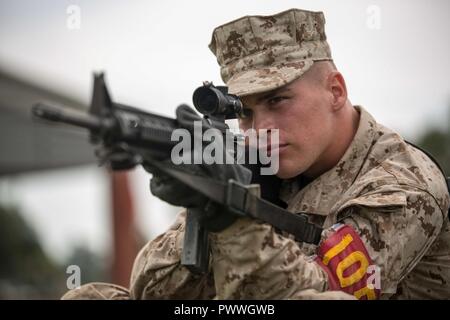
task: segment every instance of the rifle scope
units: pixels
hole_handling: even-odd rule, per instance
[[[209,82],[205,82],[204,85],[196,89],[193,94],[193,103],[196,109],[201,113],[208,116],[223,116],[227,119],[234,119],[243,112],[243,107],[242,103],[238,97],[234,95],[228,94],[228,87],[224,86],[215,86]]]

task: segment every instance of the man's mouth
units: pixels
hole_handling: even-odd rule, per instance
[[[273,152],[277,152],[280,153],[284,151],[287,148],[288,144],[286,143],[282,143],[278,144],[271,145],[273,144],[271,144],[263,146],[260,146],[259,150],[266,150],[268,154]]]

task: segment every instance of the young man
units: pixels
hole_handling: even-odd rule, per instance
[[[323,227],[320,243],[316,245],[299,242],[268,224],[246,218],[237,219],[210,233],[211,251],[209,272],[204,275],[194,275],[180,264],[185,215],[181,214],[172,228],[149,243],[137,257],[132,275],[130,291],[99,284],[86,285],[76,293],[69,292],[65,298],[76,298],[96,291],[108,298],[119,297],[138,299],[161,298],[279,299],[326,298],[348,298],[367,299],[388,298],[450,298],[450,231],[448,219],[449,196],[444,177],[435,163],[422,152],[404,141],[398,134],[381,125],[362,107],[352,105],[348,98],[344,78],[334,65],[324,31],[325,20],[322,13],[293,9],[270,16],[247,16],[215,28],[210,46],[221,67],[221,74],[231,93],[240,96],[246,109],[246,117],[239,120],[241,129],[279,129],[279,144],[270,148],[280,156],[277,176],[284,180],[278,195],[289,211],[307,213],[310,221]],[[194,206],[191,198],[183,200],[186,189],[155,171],[151,186],[153,194],[175,205]],[[244,169],[234,164],[231,177],[248,184]]]

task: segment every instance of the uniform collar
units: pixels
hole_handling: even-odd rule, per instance
[[[375,140],[376,121],[365,109],[360,106],[355,106],[355,108],[360,114],[360,120],[357,131],[350,145],[337,165],[314,180],[300,190],[294,179],[284,180],[280,193],[280,198],[288,204],[288,210],[292,212],[303,212],[316,214],[327,216],[341,196],[355,181]]]

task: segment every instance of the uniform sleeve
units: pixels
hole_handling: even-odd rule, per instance
[[[178,215],[176,221],[168,231],[148,243],[139,253],[134,263],[131,279],[130,291],[133,299],[209,299],[215,296],[215,293],[212,275],[199,276],[193,274],[186,268],[180,264],[181,251],[184,231],[186,212],[184,211]]]
[[[345,211],[348,216],[341,222],[352,227],[360,236],[374,264],[378,267],[379,281],[382,297],[387,298],[396,292],[399,283],[417,264],[422,258],[433,243],[440,232],[443,224],[443,213],[435,199],[424,190],[411,188],[402,190],[376,192],[351,200]]]
[[[344,291],[360,299],[374,299],[380,297],[388,297],[396,292],[398,283],[411,271],[424,255],[435,240],[441,229],[443,221],[443,214],[435,200],[430,194],[422,190],[407,189],[399,191],[374,193],[348,201],[344,210],[345,216],[340,225],[324,230],[317,254],[314,258],[304,254],[295,241],[280,235],[269,225],[246,219],[241,219],[229,228],[214,235],[212,243],[214,278],[216,285],[217,296],[222,299],[281,299],[314,298],[329,290],[340,291],[342,296],[349,297]]]
[[[342,210],[344,217],[340,222],[345,226],[336,230],[332,228],[324,230],[316,258],[306,255],[294,240],[281,235],[270,225],[246,218],[239,219],[230,227],[220,232],[210,234],[212,254],[211,264],[212,272],[202,277],[196,276],[180,265],[180,259],[185,215],[180,216],[178,222],[167,232],[149,243],[141,252],[136,260],[133,272],[131,290],[132,297],[143,299],[163,298],[184,299],[211,298],[215,296],[219,299],[300,299],[331,298],[340,299],[357,297],[376,298],[378,294],[369,294],[367,278],[370,269],[380,279],[370,284],[380,286],[382,297],[388,297],[396,292],[398,283],[409,273],[425,254],[440,232],[443,221],[443,214],[433,197],[425,191],[416,189],[375,192],[350,200]]]
[[[302,253],[296,242],[277,233],[270,225],[244,218],[239,220],[230,227],[219,233],[212,234],[211,239],[212,252],[213,256],[212,262],[217,295],[218,299],[322,299],[326,298],[343,299],[351,299],[351,296],[342,292],[338,292],[323,294],[327,289],[327,275],[324,271],[314,260]]]

